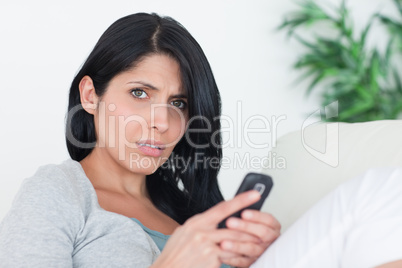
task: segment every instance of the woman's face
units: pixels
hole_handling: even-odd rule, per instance
[[[134,172],[148,175],[152,173],[165,162],[178,142],[184,134],[188,117],[187,99],[185,89],[182,88],[179,65],[175,60],[165,55],[154,54],[144,58],[132,69],[115,76],[110,82],[105,93],[99,101],[97,112],[94,116],[97,135],[97,147],[104,157],[110,158],[121,166]]]

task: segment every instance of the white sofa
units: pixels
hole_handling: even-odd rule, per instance
[[[262,210],[272,213],[282,223],[282,231],[284,231],[312,205],[342,182],[357,176],[369,168],[402,166],[402,120],[384,120],[362,123],[322,123],[309,126],[302,130],[290,133],[278,139],[277,146],[270,151],[271,157],[276,159],[281,164],[262,171],[272,176],[274,183],[274,187]]]

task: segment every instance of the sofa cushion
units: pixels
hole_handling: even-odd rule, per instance
[[[262,210],[272,213],[281,223],[284,231],[310,207],[339,184],[361,174],[369,168],[402,166],[402,120],[382,120],[362,123],[322,123],[310,125],[299,131],[292,132],[278,139],[276,147],[269,152],[271,158],[277,160],[272,162],[281,164],[262,171],[272,176],[274,181],[274,187]]]

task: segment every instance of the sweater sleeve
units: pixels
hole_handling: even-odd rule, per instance
[[[78,201],[74,202],[76,198],[67,180],[63,177],[63,173],[59,171],[48,176],[42,177],[35,176],[25,180],[15,198],[11,209],[4,219],[0,226],[0,262],[2,267],[72,267],[72,252],[74,247],[75,235],[79,230],[81,222],[83,217],[78,204]]]

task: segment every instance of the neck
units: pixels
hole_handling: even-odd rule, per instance
[[[149,198],[146,188],[146,175],[136,173],[125,167],[124,161],[115,160],[106,153],[105,154],[106,149],[104,148],[95,147],[91,153],[80,162],[81,165],[95,189],[103,190],[126,195],[128,194],[135,197],[144,197]]]

